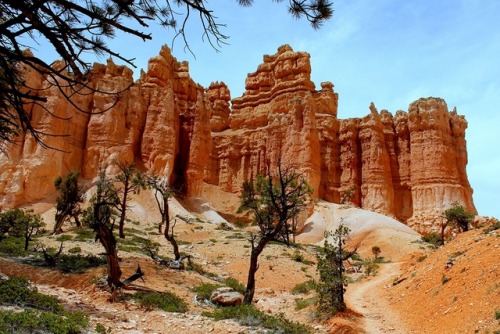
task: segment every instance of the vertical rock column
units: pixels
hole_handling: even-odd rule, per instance
[[[396,218],[404,222],[413,215],[413,205],[411,187],[411,163],[410,136],[408,126],[408,113],[401,111],[397,111],[393,119],[395,150],[398,165],[394,166],[394,162],[391,158],[391,168],[393,180],[394,192],[395,212]]]
[[[392,181],[390,157],[387,148],[384,133],[384,126],[381,118],[373,104],[370,107],[371,113],[367,116],[361,119],[359,126],[359,138],[361,146],[361,161],[362,175],[361,198],[361,207],[365,209],[388,215],[394,215],[394,191]]]
[[[339,139],[340,145],[340,154],[341,180],[340,195],[342,201],[348,192],[352,192],[352,197],[345,200],[347,200],[357,206],[361,206],[361,183],[362,179],[361,158],[361,149],[358,136],[359,132],[358,126],[360,122],[360,118],[352,118],[348,119],[340,120],[340,135]]]
[[[134,162],[135,155],[139,148],[140,138],[144,127],[145,109],[139,88],[135,86],[131,86],[133,82],[132,71],[124,66],[117,66],[110,59],[106,65],[95,65],[101,74],[95,82],[98,91],[93,95],[91,114],[87,129],[82,176],[87,179],[91,179],[96,176],[100,167],[107,169],[107,173],[111,175],[119,172],[115,162],[129,163]],[[118,93],[119,95],[108,94],[110,92]]]
[[[413,215],[406,223],[418,231],[428,231],[437,226],[443,211],[449,207],[453,201],[457,201],[467,206],[472,203],[470,186],[464,186],[460,170],[465,168],[466,159],[460,156],[462,152],[455,150],[462,145],[458,139],[453,140],[453,130],[460,138],[464,133],[465,126],[457,120],[454,130],[452,123],[452,119],[444,100],[437,98],[428,98],[415,101],[409,106],[409,124],[411,147],[411,174],[413,209]]]
[[[323,82],[321,85],[322,89],[314,95],[316,103],[316,124],[318,131],[318,136],[320,144],[321,176],[319,188],[319,197],[327,201],[338,203],[340,202],[340,194],[339,190],[340,186],[341,169],[340,164],[340,143],[339,139],[340,123],[337,118],[338,94],[333,91],[333,84],[329,82]]]

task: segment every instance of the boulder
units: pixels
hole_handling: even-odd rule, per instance
[[[243,301],[243,295],[233,289],[229,287],[221,287],[212,292],[211,300],[214,304],[222,306],[234,306],[241,305]]]

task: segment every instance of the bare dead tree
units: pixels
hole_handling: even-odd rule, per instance
[[[176,220],[171,221],[170,217],[169,208],[169,199],[176,193],[175,189],[169,186],[167,180],[164,178],[162,179],[156,176],[149,176],[147,180],[147,185],[154,190],[155,199],[157,203],[157,206],[161,216],[161,220],[158,229],[160,234],[162,233],[162,229],[163,225],[165,225],[163,233],[166,240],[172,245],[175,259],[177,262],[181,257],[177,242],[175,238],[174,229],[176,224]]]
[[[119,237],[121,238],[125,238],[124,227],[126,219],[126,213],[129,208],[128,203],[131,194],[139,193],[141,189],[145,189],[146,183],[143,174],[135,167],[134,163],[115,162],[121,171],[116,177],[115,181],[121,185],[121,187],[119,192],[121,196],[119,206]]]
[[[58,257],[62,254],[63,246],[64,242],[61,242],[59,249],[56,253],[52,254],[49,253],[42,244],[37,245],[36,249],[40,248],[42,250],[44,257],[44,261],[47,266],[51,267],[55,267],[57,262]]]

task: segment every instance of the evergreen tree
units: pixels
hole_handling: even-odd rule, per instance
[[[317,258],[317,269],[319,276],[319,282],[316,287],[319,297],[319,311],[334,314],[345,310],[346,306],[344,299],[345,288],[348,282],[345,272],[344,262],[353,256],[356,252],[357,248],[350,252],[345,251],[345,244],[351,230],[341,222],[340,226],[335,230],[325,234],[324,246]]]
[[[25,239],[24,250],[28,250],[29,244],[33,236],[39,233],[46,225],[40,215],[33,213],[33,210],[24,210],[17,208],[4,211],[0,213],[0,241],[7,233],[11,236]]]
[[[274,172],[268,165],[266,174],[257,176],[256,180],[249,180],[244,182],[241,198],[241,205],[238,211],[241,212],[245,211],[253,213],[254,221],[259,227],[260,231],[259,235],[252,235],[250,240],[251,244],[251,253],[248,277],[244,301],[245,304],[251,304],[254,296],[255,288],[255,275],[258,269],[258,258],[268,243],[273,240],[280,234],[287,234],[294,219],[305,206],[308,198],[312,190],[303,176],[290,168],[283,168],[280,161]]]
[[[56,198],[56,206],[55,223],[53,233],[58,234],[63,232],[62,227],[65,221],[70,218],[74,219],[77,226],[80,227],[81,225],[79,218],[81,212],[80,203],[82,203],[84,194],[82,188],[78,184],[78,178],[80,174],[76,171],[71,171],[64,179],[60,177],[57,178],[54,183],[56,189],[60,191],[60,195]]]

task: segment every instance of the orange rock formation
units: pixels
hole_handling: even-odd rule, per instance
[[[36,107],[32,112],[33,123],[44,132],[67,135],[62,137],[43,136],[45,143],[62,151],[45,149],[28,135],[19,138],[19,145],[9,146],[0,159],[0,180],[1,206],[7,207],[17,206],[45,198],[53,192],[53,179],[72,170],[80,170],[84,178],[89,180],[95,177],[100,166],[106,167],[110,174],[116,173],[113,161],[136,162],[151,172],[165,177],[188,196],[201,196],[204,184],[213,185],[226,192],[239,193],[243,181],[263,171],[266,165],[275,166],[279,158],[286,165],[299,170],[306,175],[318,198],[337,203],[346,199],[363,208],[393,216],[422,232],[431,231],[441,212],[455,200],[475,212],[471,190],[466,173],[467,155],[465,138],[466,120],[454,110],[449,112],[445,102],[438,98],[421,99],[412,103],[407,112],[399,111],[394,115],[384,110],[379,113],[372,103],[369,115],[362,118],[338,120],[337,115],[338,96],[330,82],[323,82],[319,91],[310,79],[310,54],[303,52],[294,52],[290,46],[284,44],[275,55],[266,55],[257,71],[248,75],[244,95],[231,100],[229,88],[224,83],[214,82],[206,90],[189,77],[187,62],[178,62],[167,47],[162,48],[159,55],[149,61],[148,70],[134,83],[129,69],[109,61],[107,65],[95,64],[91,83],[99,92],[75,97],[74,106],[65,100],[58,91],[40,76],[27,72],[26,79],[49,99],[46,106],[57,118]],[[103,92],[122,92],[119,99]]]

